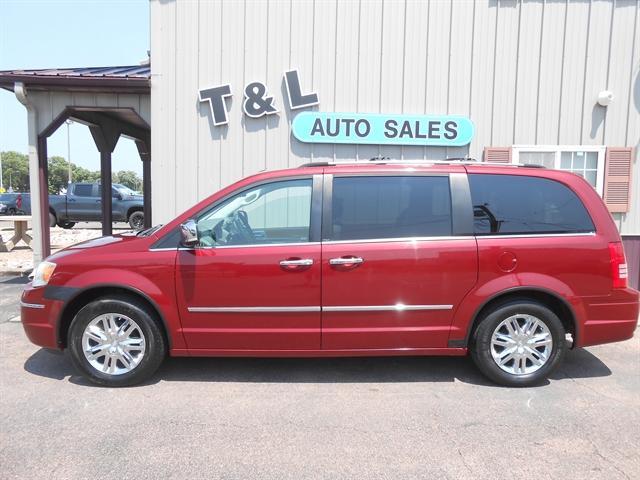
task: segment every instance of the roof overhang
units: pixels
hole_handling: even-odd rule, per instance
[[[21,82],[31,91],[65,91],[82,92],[150,94],[150,69],[148,64],[141,66],[108,67],[71,69],[21,70],[0,71],[0,87],[6,90],[13,91],[16,82]]]

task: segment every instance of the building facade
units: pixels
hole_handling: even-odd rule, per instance
[[[66,118],[78,118],[92,125],[101,157],[104,186],[110,182],[110,154],[120,134],[136,138],[145,168],[148,222],[164,223],[201,199],[243,177],[259,171],[293,167],[309,161],[365,161],[378,156],[408,160],[441,160],[466,156],[485,161],[532,163],[573,171],[585,177],[603,197],[625,241],[632,286],[640,282],[640,37],[640,0],[259,0],[151,0],[151,65],[90,69],[14,71],[0,72],[0,87],[13,91],[29,112],[28,119],[32,193],[40,197],[34,214],[35,262],[49,252],[46,189],[46,138]],[[115,135],[112,142],[98,141],[107,131]],[[110,223],[106,221],[102,231],[110,233]],[[105,192],[104,212],[111,197]],[[150,151],[146,137],[150,131]]]
[[[413,0],[307,1],[151,1],[151,109],[153,164],[152,168],[154,221],[164,222],[204,197],[242,177],[262,170],[290,167],[313,160],[366,160],[380,155],[394,159],[442,159],[468,156],[478,159],[535,163],[572,170],[585,176],[603,196],[609,185],[613,215],[625,239],[640,236],[640,199],[638,149],[640,138],[640,4],[637,0],[424,1]],[[294,118],[306,111],[430,115],[461,115],[471,120],[476,129],[468,145],[440,146],[310,143],[300,142],[291,131]],[[296,69],[300,94],[318,101],[316,105],[292,109],[285,73]],[[249,87],[278,112],[256,116],[245,113],[245,89]],[[226,123],[220,123],[206,94],[216,87],[227,87],[216,91],[226,113]],[[617,170],[606,171],[610,152]]]

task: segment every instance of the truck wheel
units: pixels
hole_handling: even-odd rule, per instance
[[[113,296],[100,298],[84,306],[74,318],[68,333],[68,345],[74,365],[92,382],[109,387],[119,387],[133,385],[149,379],[162,363],[167,353],[167,347],[161,328],[148,307],[134,298],[123,296]]]
[[[7,214],[10,215],[17,215],[17,212],[15,208],[10,208],[7,210]]]
[[[471,352],[473,360],[483,374],[495,382],[506,386],[517,387],[525,387],[535,385],[546,379],[549,374],[561,361],[566,350],[565,330],[558,316],[544,305],[525,299],[518,299],[499,305],[485,315],[474,334]]]
[[[134,211],[129,217],[129,218],[128,222],[131,228],[135,230],[141,230],[144,226],[144,215],[142,211]]]
[[[75,224],[75,222],[65,221],[63,222],[58,222],[58,226],[65,229],[72,229]]]
[[[49,226],[51,227],[55,227],[57,223],[56,215],[51,212],[49,212]]]

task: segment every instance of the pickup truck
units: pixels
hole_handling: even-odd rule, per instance
[[[0,196],[0,215],[16,215],[25,214],[27,211],[30,212],[30,198],[29,194],[19,193],[2,193]]]
[[[49,195],[49,214],[50,226],[58,225],[63,228],[71,228],[79,221],[102,221],[101,200],[101,188],[99,183],[70,183],[65,195]],[[113,221],[128,222],[132,229],[137,230],[142,229],[144,224],[143,205],[143,196],[123,185],[112,184],[112,209]]]

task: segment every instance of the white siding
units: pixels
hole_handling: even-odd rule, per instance
[[[636,147],[632,212],[616,217],[623,233],[640,234],[640,167],[637,159],[640,140],[640,3],[636,0],[602,1],[485,0],[425,1],[413,0],[217,1],[171,1],[151,0],[153,199],[154,222],[165,222],[198,200],[245,175],[261,170],[294,166],[309,160],[367,158],[380,154],[396,158],[442,158],[465,155],[481,158],[483,147],[517,144],[587,144]],[[303,91],[316,90],[320,100],[319,110],[400,113],[464,114],[476,124],[476,135],[469,147],[453,148],[394,147],[302,144],[290,136],[290,123],[298,112],[287,108],[282,74],[289,68],[298,68]],[[266,118],[248,119],[242,113],[243,90],[247,82],[263,80],[281,113]],[[228,126],[213,128],[207,106],[198,102],[198,89],[225,83],[232,84]],[[596,104],[598,92],[610,88],[617,99],[606,109]]]

